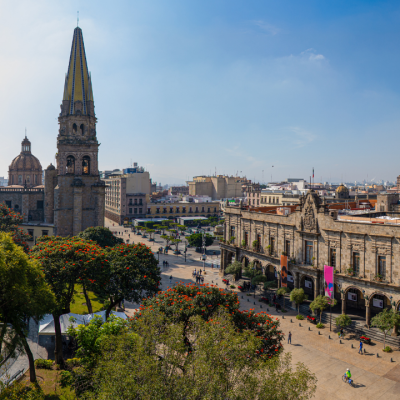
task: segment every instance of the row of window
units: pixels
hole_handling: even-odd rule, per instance
[[[19,208],[20,208],[18,204],[15,204],[13,207],[12,201],[7,201],[6,199],[5,203],[6,205],[9,209],[14,208],[15,210],[19,210]],[[42,200],[38,200],[37,202],[36,209],[39,210],[43,210],[44,206],[44,201]]]
[[[211,207],[208,207],[206,212],[204,207],[201,207],[201,211],[199,211],[199,207],[195,207],[195,209],[193,212],[192,207],[189,207],[189,213],[196,212],[196,213],[200,212],[204,213],[207,212],[209,213],[213,212],[215,213],[217,212],[217,208],[215,206],[211,212]],[[170,207],[169,209],[169,213],[173,215],[174,211],[173,207]],[[163,212],[161,213],[166,214],[167,212],[167,207],[163,207]],[[180,207],[176,207],[175,213],[180,213]],[[156,214],[160,214],[160,209],[158,206],[156,209]],[[186,213],[186,207],[182,207],[182,213]],[[148,208],[148,214],[151,214],[151,208]]]
[[[134,203],[132,203],[132,199],[129,199],[129,205],[143,205],[142,200],[143,199],[139,199],[139,202],[138,199],[134,199]]]
[[[305,263],[309,265],[314,264],[313,253],[313,241],[305,241]],[[386,256],[379,255],[377,262],[377,274],[381,276],[384,279],[386,275]],[[358,276],[360,272],[360,252],[352,252],[352,269],[355,276]],[[336,249],[332,248],[330,249],[329,260],[330,266],[336,268],[337,264]],[[269,243],[270,247],[269,250],[272,255],[275,251],[275,237],[270,237]],[[285,244],[285,251],[288,256],[290,256],[291,246],[290,241],[286,239]],[[248,232],[244,232],[244,239],[247,247],[249,244],[249,236]],[[259,250],[261,242],[261,235],[256,235],[256,240],[259,244],[257,250]],[[235,237],[235,227],[231,227],[230,237]]]
[[[138,208],[133,208],[133,214],[137,214],[138,212]],[[129,214],[132,214],[132,208],[129,208]],[[139,208],[139,214],[142,214],[142,208]]]

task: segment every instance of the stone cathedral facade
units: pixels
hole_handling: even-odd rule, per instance
[[[68,70],[65,80],[64,93],[59,116],[59,131],[57,139],[57,167],[50,165],[45,172],[45,222],[54,223],[55,234],[62,236],[75,235],[88,227],[95,226],[104,226],[105,190],[105,183],[100,180],[98,166],[98,153],[99,145],[96,132],[96,122],[91,77],[88,69],[82,33],[81,29],[77,27],[74,32]]]

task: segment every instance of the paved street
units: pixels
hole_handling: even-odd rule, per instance
[[[315,399],[379,399],[392,400],[400,398],[400,355],[398,351],[388,354],[381,352],[382,344],[366,345],[367,355],[358,355],[358,341],[346,338],[340,344],[336,333],[329,331],[329,327],[322,330],[320,336],[315,326],[301,320],[301,328],[293,310],[286,312],[282,320],[282,312],[277,313],[272,309],[268,309],[271,315],[280,317],[281,327],[286,336],[289,331],[292,331],[292,345],[285,344],[285,351],[291,351],[293,363],[303,361],[318,378],[318,387]],[[160,264],[162,268],[162,260],[167,260],[171,266],[162,270],[162,290],[166,290],[170,285],[169,278],[172,274],[173,279],[172,284],[179,281],[186,282],[193,282],[192,271],[201,267],[202,263],[191,253],[190,259],[185,264],[183,256],[165,255],[160,255]],[[257,311],[267,311],[266,305],[261,303],[256,299],[256,306],[252,295],[241,294],[238,295],[241,302],[241,309],[253,308]],[[221,287],[225,287],[217,270],[206,267],[205,283],[213,283]],[[351,371],[355,382],[354,389],[342,381],[342,376],[348,367]],[[160,243],[153,244],[140,236],[134,235],[129,232],[134,243],[141,242],[151,246],[154,251],[160,247]],[[131,315],[138,304],[126,303],[127,313]],[[378,351],[379,358],[375,357]],[[111,226],[112,230],[118,230]],[[123,228],[117,228],[122,232]],[[332,339],[328,339],[330,334]],[[354,348],[350,348],[353,343]]]

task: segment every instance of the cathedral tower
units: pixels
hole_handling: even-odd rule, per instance
[[[58,151],[56,156],[57,168],[54,172],[54,167],[48,171],[48,184],[54,187],[53,197],[46,200],[50,206],[54,203],[54,222],[57,235],[64,236],[77,234],[88,227],[95,226],[104,226],[105,183],[99,179],[98,162],[98,151],[99,145],[96,133],[96,122],[91,77],[88,69],[82,33],[81,29],[77,27],[74,32],[68,70],[65,80],[64,91],[59,118],[59,132],[57,140]]]

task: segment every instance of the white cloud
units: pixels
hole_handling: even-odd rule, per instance
[[[303,147],[317,139],[317,136],[313,133],[302,128],[298,127],[289,127],[288,130],[292,132],[294,135],[293,142],[296,146],[297,147]]]
[[[318,61],[323,60],[326,58],[321,54],[316,54],[316,50],[312,48],[310,48],[301,53],[301,55],[307,58],[311,61]]]
[[[282,31],[278,28],[272,25],[261,20],[256,20],[258,21],[252,21],[252,23],[261,29],[261,30],[270,34],[273,36],[274,36]]]

